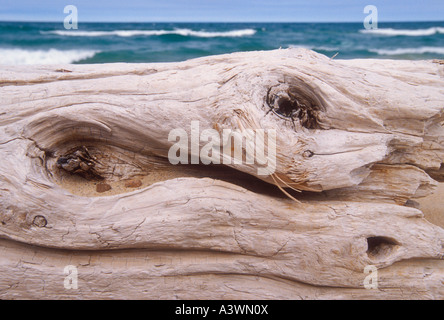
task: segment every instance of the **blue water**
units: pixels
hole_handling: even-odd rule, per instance
[[[0,22],[0,64],[77,63],[142,62],[161,62],[180,61],[197,57],[241,51],[270,50],[279,48],[298,47],[308,48],[331,57],[337,53],[337,59],[367,58],[414,59],[444,59],[444,22],[436,22],[380,23],[378,30],[365,30],[362,23],[79,23],[78,30],[65,30],[62,23]]]

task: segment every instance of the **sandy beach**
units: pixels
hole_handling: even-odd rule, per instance
[[[420,208],[424,214],[426,219],[435,224],[439,226],[444,228],[444,183],[439,183],[438,187],[434,193],[424,198],[419,199],[416,201],[420,204]]]

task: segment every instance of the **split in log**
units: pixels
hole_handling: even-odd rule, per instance
[[[430,61],[334,60],[307,50],[290,49],[265,52],[239,53],[201,58],[178,63],[3,67],[0,76],[1,113],[0,124],[0,248],[0,298],[42,298],[251,299],[348,299],[442,299],[444,295],[444,228],[425,219],[418,203],[431,196],[443,179],[444,147],[444,65]],[[276,158],[266,158],[276,166],[272,175],[258,175],[258,163],[232,163],[224,165],[170,165],[167,152],[174,143],[167,138],[172,130],[179,128],[192,135],[191,121],[198,121],[201,130],[276,130]],[[78,288],[70,291],[63,286],[65,267],[70,265],[78,269]],[[377,287],[367,289],[368,266],[377,269]],[[213,150],[220,159],[228,155]]]

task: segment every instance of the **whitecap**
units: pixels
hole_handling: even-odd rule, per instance
[[[40,50],[29,50],[13,48],[11,49],[0,48],[0,64],[12,65],[37,64],[67,64],[93,57],[98,51],[90,50],[60,50],[56,49]]]
[[[255,34],[257,30],[251,29],[244,29],[218,32],[200,31],[196,31],[189,29],[175,29],[173,30],[124,30],[102,31],[82,31],[74,30],[70,31],[66,30],[41,31],[42,34],[53,34],[61,36],[93,37],[119,36],[120,37],[147,36],[175,35],[201,37],[205,38],[220,37],[237,37],[250,36]]]
[[[339,51],[340,49],[336,47],[324,46],[318,46],[300,45],[289,45],[289,48],[301,48],[310,50],[327,51]]]
[[[416,48],[408,48],[386,49],[370,49],[369,51],[376,53],[380,55],[395,55],[416,54],[422,54],[429,53],[440,54],[444,54],[444,47],[420,47]]]
[[[432,27],[427,29],[399,29],[387,28],[373,29],[369,29],[359,30],[361,33],[378,35],[389,36],[428,36],[438,34],[444,34],[444,27]]]

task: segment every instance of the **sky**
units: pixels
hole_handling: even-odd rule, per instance
[[[63,13],[65,5],[76,5],[78,12],[78,22],[85,22],[187,22],[362,22],[366,15],[363,11],[367,5],[375,5],[378,10],[379,21],[444,21],[444,0],[304,0],[159,0],[155,1],[147,0],[109,0],[105,1],[83,0],[0,0],[0,21],[63,21],[67,14]]]

